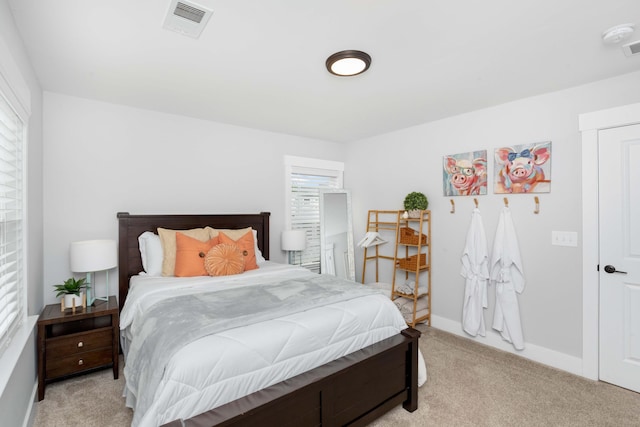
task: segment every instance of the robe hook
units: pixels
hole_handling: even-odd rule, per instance
[[[472,199],[474,200],[475,208],[478,208],[479,205],[478,200],[477,198]]]
[[[455,204],[453,199],[450,199],[450,201],[452,208],[450,212],[451,214],[455,213]]]
[[[504,203],[505,207],[509,207],[509,205],[508,198],[506,197],[504,197]]]
[[[534,214],[539,214],[540,211],[539,206],[539,200],[538,196],[535,196],[534,199],[535,203],[535,207]]]

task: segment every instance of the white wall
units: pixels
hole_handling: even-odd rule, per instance
[[[43,306],[42,284],[43,278],[43,265],[42,230],[43,226],[42,201],[43,190],[42,181],[42,91],[14,22],[6,0],[0,0],[0,42],[10,50],[11,58],[2,58],[1,64],[11,59],[17,67],[19,75],[26,84],[30,93],[31,114],[27,131],[27,166],[26,199],[27,206],[26,255],[27,281],[26,292],[28,313],[31,317],[13,341],[7,353],[17,354],[17,363],[10,363],[5,359],[0,359],[0,367],[3,375],[9,378],[4,390],[0,389],[0,411],[3,425],[21,425],[29,420],[34,397],[36,381],[36,334],[33,325],[35,320],[34,316],[39,314]]]
[[[356,241],[366,228],[366,212],[370,209],[401,209],[404,196],[411,191],[422,191],[428,196],[433,218],[432,230],[433,324],[462,334],[460,326],[464,281],[460,274],[460,259],[473,205],[473,197],[455,197],[456,213],[450,215],[450,197],[443,197],[442,164],[444,155],[487,149],[489,160],[489,177],[493,177],[493,150],[498,147],[552,140],[552,180],[550,193],[540,193],[540,214],[534,214],[534,195],[517,194],[508,197],[518,235],[527,283],[520,300],[524,334],[527,348],[522,355],[579,373],[579,364],[582,352],[581,236],[576,247],[551,246],[551,230],[581,232],[580,134],[578,130],[578,114],[640,101],[640,73],[632,73],[621,77],[518,101],[406,129],[348,145],[345,177],[353,194]],[[503,195],[495,195],[490,181],[487,196],[477,196],[491,248],[500,209],[503,205]],[[511,346],[503,345],[495,332],[491,330],[486,338],[477,338],[482,342],[509,350]],[[491,325],[494,303],[485,312],[485,320]],[[360,272],[362,268],[362,250],[357,250],[357,265]],[[372,281],[373,269],[368,267],[367,281]],[[490,288],[490,299],[495,295]]]
[[[271,212],[271,260],[285,261],[285,253],[280,251],[280,233],[284,226],[285,182],[283,156],[288,155],[343,161],[344,146],[336,144],[148,111],[45,92],[44,96],[45,132],[44,189],[44,297],[47,304],[55,301],[51,286],[71,276],[68,260],[69,243],[78,240],[101,238],[117,238],[116,212],[127,211],[133,214],[152,213],[246,213],[265,211]],[[117,292],[116,275],[112,274],[110,287],[112,295]]]
[[[69,276],[67,246],[73,240],[116,237],[116,212],[149,213],[255,212],[263,210],[272,211],[272,260],[285,260],[277,239],[284,224],[284,181],[282,157],[286,154],[346,162],[345,181],[353,196],[355,239],[365,231],[367,209],[399,209],[408,191],[423,191],[428,195],[433,216],[433,325],[459,333],[463,290],[459,260],[473,204],[472,198],[456,197],[456,214],[450,214],[450,198],[442,196],[442,156],[481,149],[489,150],[489,176],[493,176],[492,151],[499,146],[525,144],[550,140],[553,144],[551,193],[539,193],[541,213],[535,216],[533,195],[513,195],[509,197],[519,238],[528,286],[520,299],[527,349],[519,354],[578,373],[582,347],[581,248],[551,246],[551,230],[580,232],[580,135],[576,126],[579,113],[640,101],[639,72],[622,77],[498,106],[344,145],[287,136],[81,99],[45,92],[44,229],[44,297],[47,303],[55,301],[49,286]],[[489,185],[489,195],[478,197],[488,235],[491,243],[503,197],[492,194],[493,184]],[[481,341],[510,351],[493,331]],[[362,267],[362,251],[357,249],[358,278]],[[493,317],[492,301],[485,317],[489,325]],[[115,292],[115,274],[110,288]]]

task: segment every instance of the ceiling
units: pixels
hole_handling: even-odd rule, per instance
[[[337,142],[347,142],[490,106],[640,70],[640,55],[626,58],[620,47],[602,44],[601,32],[617,24],[635,23],[637,27],[630,40],[640,40],[640,0],[437,1],[413,0],[261,0],[196,0],[199,5],[214,10],[210,20],[198,40],[161,28],[171,0],[120,0],[98,1],[76,0],[9,0],[10,7],[43,90],[252,128]],[[364,50],[372,56],[372,65],[366,73],[353,77],[334,77],[324,68],[327,56],[344,49]]]

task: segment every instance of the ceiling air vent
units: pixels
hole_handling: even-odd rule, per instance
[[[640,40],[621,46],[626,56],[629,56],[636,55],[640,54]]]
[[[198,38],[206,25],[212,13],[212,11],[197,4],[182,0],[172,0],[169,7],[163,26],[163,28],[194,38]]]

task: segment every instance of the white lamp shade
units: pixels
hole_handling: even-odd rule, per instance
[[[72,242],[70,246],[70,268],[72,272],[93,272],[107,270],[117,266],[117,250],[115,240],[89,240],[85,241]]]
[[[287,251],[300,251],[305,249],[307,241],[306,236],[306,232],[303,230],[287,230],[282,232],[281,240],[281,244],[282,250]]]

